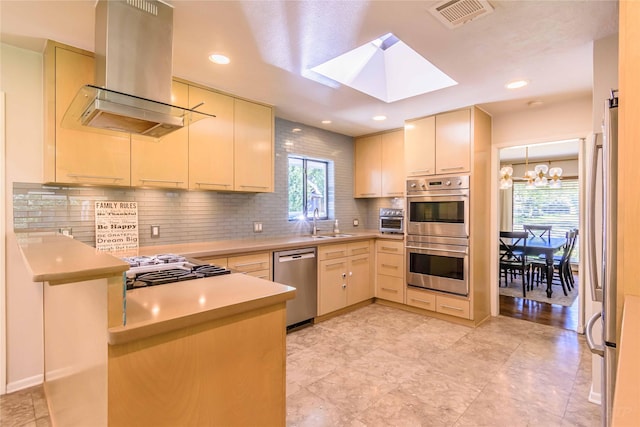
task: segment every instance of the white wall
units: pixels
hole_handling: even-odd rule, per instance
[[[6,94],[5,116],[6,120],[5,137],[6,148],[5,157],[5,197],[4,204],[7,232],[13,231],[13,213],[12,190],[13,182],[42,182],[43,170],[43,95],[42,54],[17,48],[4,44],[0,44],[0,90]],[[25,266],[18,249],[14,244],[7,244],[7,237],[2,235],[6,248],[6,295],[6,350],[7,382],[6,391],[11,392],[43,381],[43,335],[42,284],[29,281]]]

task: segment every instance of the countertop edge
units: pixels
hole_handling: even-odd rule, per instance
[[[33,282],[47,282],[51,285],[56,285],[105,278],[120,275],[130,268],[128,264],[120,259],[108,253],[98,251],[92,247],[74,239],[54,233],[8,233],[18,247]]]
[[[204,323],[209,321],[221,319],[236,315],[279,304],[295,297],[296,289],[288,286],[282,285],[282,292],[267,295],[238,302],[234,304],[226,305],[213,309],[206,310],[159,321],[151,320],[132,325],[112,327],[108,329],[108,341],[109,345],[118,345],[182,329]]]

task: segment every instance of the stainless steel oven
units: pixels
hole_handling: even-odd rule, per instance
[[[469,294],[469,253],[468,239],[464,238],[437,237],[431,236],[408,236],[406,245],[407,269],[407,283],[413,286],[465,296]]]
[[[469,238],[469,175],[466,176],[432,177],[411,179],[407,181],[407,234],[414,235]]]
[[[469,289],[469,175],[457,176],[413,178],[407,181],[407,234],[406,238],[407,280],[408,285],[459,295],[468,296]]]

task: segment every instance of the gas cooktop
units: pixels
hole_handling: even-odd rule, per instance
[[[226,268],[208,264],[197,264],[188,260],[184,257],[172,254],[162,254],[151,256],[126,257],[122,259],[129,264],[131,268],[126,272],[126,289],[128,290],[136,288],[159,285],[227,274],[232,272]]]

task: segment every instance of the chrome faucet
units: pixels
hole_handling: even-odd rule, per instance
[[[316,222],[319,217],[319,215],[318,208],[315,208],[313,212],[313,219],[312,232],[312,236],[317,236],[317,231],[318,231]]]

